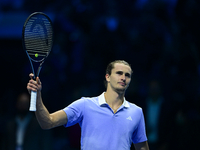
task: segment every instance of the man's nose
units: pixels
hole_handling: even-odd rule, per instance
[[[126,78],[124,74],[121,76],[121,80],[125,81]]]

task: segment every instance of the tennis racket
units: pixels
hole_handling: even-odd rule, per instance
[[[53,44],[53,30],[52,23],[50,19],[47,15],[42,12],[34,12],[27,18],[24,24],[22,32],[22,44],[25,51],[30,61],[32,72],[34,75],[34,80],[38,77],[43,64],[50,52]],[[29,111],[36,111],[36,104],[37,92],[31,91],[31,93],[30,106]]]

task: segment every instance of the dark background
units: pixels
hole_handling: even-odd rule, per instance
[[[40,76],[43,86],[42,90],[44,102],[49,111],[52,112],[63,108],[75,100],[83,96],[96,96],[100,94],[105,90],[103,82],[107,64],[112,61],[118,59],[123,59],[130,63],[134,72],[132,78],[132,82],[126,93],[128,100],[139,105],[141,100],[148,95],[148,82],[153,79],[159,80],[162,86],[163,95],[170,104],[169,109],[174,109],[174,120],[169,120],[173,125],[176,121],[176,116],[181,114],[185,122],[181,123],[184,133],[174,132],[171,137],[173,140],[168,142],[169,149],[173,150],[177,141],[183,145],[194,145],[199,137],[199,129],[195,127],[200,124],[200,105],[199,98],[200,94],[199,77],[200,73],[199,34],[200,19],[199,0],[108,0],[99,0],[94,1],[90,0],[0,0],[0,66],[1,72],[0,77],[1,81],[0,104],[0,130],[1,138],[3,138],[5,122],[14,114],[15,105],[15,101],[18,94],[26,90],[26,85],[29,79],[29,74],[31,71],[29,61],[22,47],[21,34],[23,25],[27,17],[32,13],[36,11],[41,11],[47,14],[52,19],[54,28],[54,43],[52,51],[43,66]],[[71,142],[70,131],[78,131],[74,137],[75,141],[78,140],[80,128],[74,126],[72,130],[61,127],[53,129],[55,142],[55,149],[63,149],[56,145],[63,145],[67,148],[66,143]],[[172,131],[171,127],[164,130]]]

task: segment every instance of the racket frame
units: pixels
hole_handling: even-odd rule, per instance
[[[28,17],[25,22],[23,26],[22,33],[22,42],[23,48],[25,51],[29,59],[31,66],[32,72],[34,76],[33,79],[36,80],[36,79],[39,75],[43,64],[44,62],[48,56],[52,48],[53,44],[53,27],[51,19],[44,13],[42,12],[35,12],[28,16]],[[46,56],[40,60],[35,60],[30,57],[26,49],[25,42],[24,37],[25,39],[24,35],[26,26],[31,17],[35,16],[33,15],[42,15],[46,17],[46,20],[47,18],[49,22],[51,27],[52,27],[52,32],[51,47],[50,47],[48,52]],[[36,111],[36,100],[35,101],[33,104],[32,100],[33,96],[36,99],[37,95],[37,92],[31,91],[31,98],[29,111]],[[35,75],[35,70],[33,64],[33,62],[38,63],[40,63],[36,73]]]

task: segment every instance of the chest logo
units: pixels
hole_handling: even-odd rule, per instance
[[[128,118],[125,119],[132,121],[132,119],[130,115]]]

